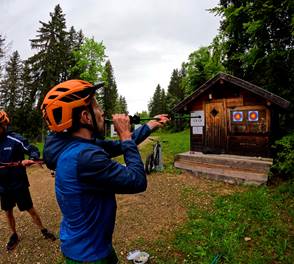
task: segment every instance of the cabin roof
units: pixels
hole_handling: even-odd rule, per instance
[[[171,111],[172,112],[180,112],[187,105],[216,84],[219,80],[223,80],[227,82],[231,83],[261,97],[267,100],[284,109],[288,108],[290,104],[290,102],[277,95],[274,94],[260,87],[249,82],[228,74],[224,73],[219,73],[198,88],[197,90],[177,104]]]

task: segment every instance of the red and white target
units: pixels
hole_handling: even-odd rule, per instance
[[[243,120],[243,112],[241,111],[234,111],[233,114],[233,121],[236,122],[242,122]]]
[[[258,111],[248,111],[248,120],[251,121],[258,121],[259,117],[259,115]]]

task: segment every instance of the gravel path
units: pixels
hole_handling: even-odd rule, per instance
[[[114,236],[114,246],[122,263],[132,263],[125,260],[128,252],[134,249],[134,245],[141,239],[145,241],[154,241],[167,232],[171,231],[185,220],[186,216],[186,212],[182,202],[182,192],[184,188],[191,187],[200,192],[210,194],[212,192],[218,194],[227,194],[235,191],[239,191],[240,187],[230,185],[197,178],[185,173],[177,175],[160,173],[156,173],[149,176],[148,188],[146,192],[134,195],[117,195],[118,206],[116,226]],[[62,256],[59,249],[59,240],[53,242],[43,239],[40,232],[32,222],[30,216],[25,212],[22,213],[15,209],[15,214],[18,232],[21,240],[16,249],[11,252],[7,253],[5,247],[10,232],[7,226],[5,216],[2,211],[0,215],[0,263],[37,264],[53,264],[62,263]],[[31,186],[30,188],[35,208],[39,213],[45,227],[52,231],[58,235],[61,216],[55,199],[54,188],[54,179],[47,169],[35,166],[28,169],[28,173]],[[209,203],[209,195],[207,195],[207,199],[196,200],[199,206]],[[150,263],[156,263],[155,258],[152,258]],[[143,249],[139,249],[148,251],[148,248]]]

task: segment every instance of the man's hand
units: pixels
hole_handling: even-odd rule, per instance
[[[171,120],[170,119],[167,114],[160,114],[155,116],[154,115],[154,120],[149,121],[147,124],[151,130],[153,130],[157,128],[162,127],[167,123]]]
[[[129,140],[131,139],[130,124],[130,120],[128,116],[124,114],[116,114],[112,115],[112,120],[114,125],[114,129],[115,129],[121,141],[122,140]]]
[[[34,164],[36,163],[32,160],[22,160],[21,162],[22,166],[26,166],[24,167],[29,166]]]

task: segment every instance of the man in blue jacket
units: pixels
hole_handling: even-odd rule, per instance
[[[120,140],[116,141],[104,140],[104,118],[103,113],[95,98],[95,91],[104,85],[100,84],[95,86],[82,80],[70,80],[59,84],[51,89],[46,96],[42,105],[42,112],[50,130],[57,133],[52,134],[47,138],[44,148],[44,158],[48,168],[56,170],[56,180],[55,187],[57,200],[63,215],[60,231],[61,249],[68,263],[94,263],[113,264],[119,262],[112,245],[112,236],[115,224],[116,210],[115,193],[137,193],[145,191],[147,187],[147,182],[143,163],[136,145],[150,135],[152,130],[165,124],[169,119],[164,115],[159,115],[159,121],[153,120],[142,126],[131,135],[129,117],[123,114],[113,115],[113,123]],[[126,166],[111,159],[112,157],[123,154]]]
[[[39,216],[34,208],[29,189],[29,183],[25,167],[34,164],[34,160],[38,160],[40,154],[37,148],[29,144],[28,141],[18,134],[8,130],[9,120],[7,113],[1,109],[0,114],[0,167],[1,165],[0,174],[0,187],[1,209],[5,211],[9,226],[12,232],[12,234],[6,246],[7,250],[13,250],[19,241],[19,238],[16,231],[15,219],[13,213],[13,208],[17,205],[20,211],[27,211],[31,216],[33,221],[39,228],[44,237],[55,241],[55,236],[48,231],[43,225]],[[30,160],[25,160],[24,154],[29,155]]]

